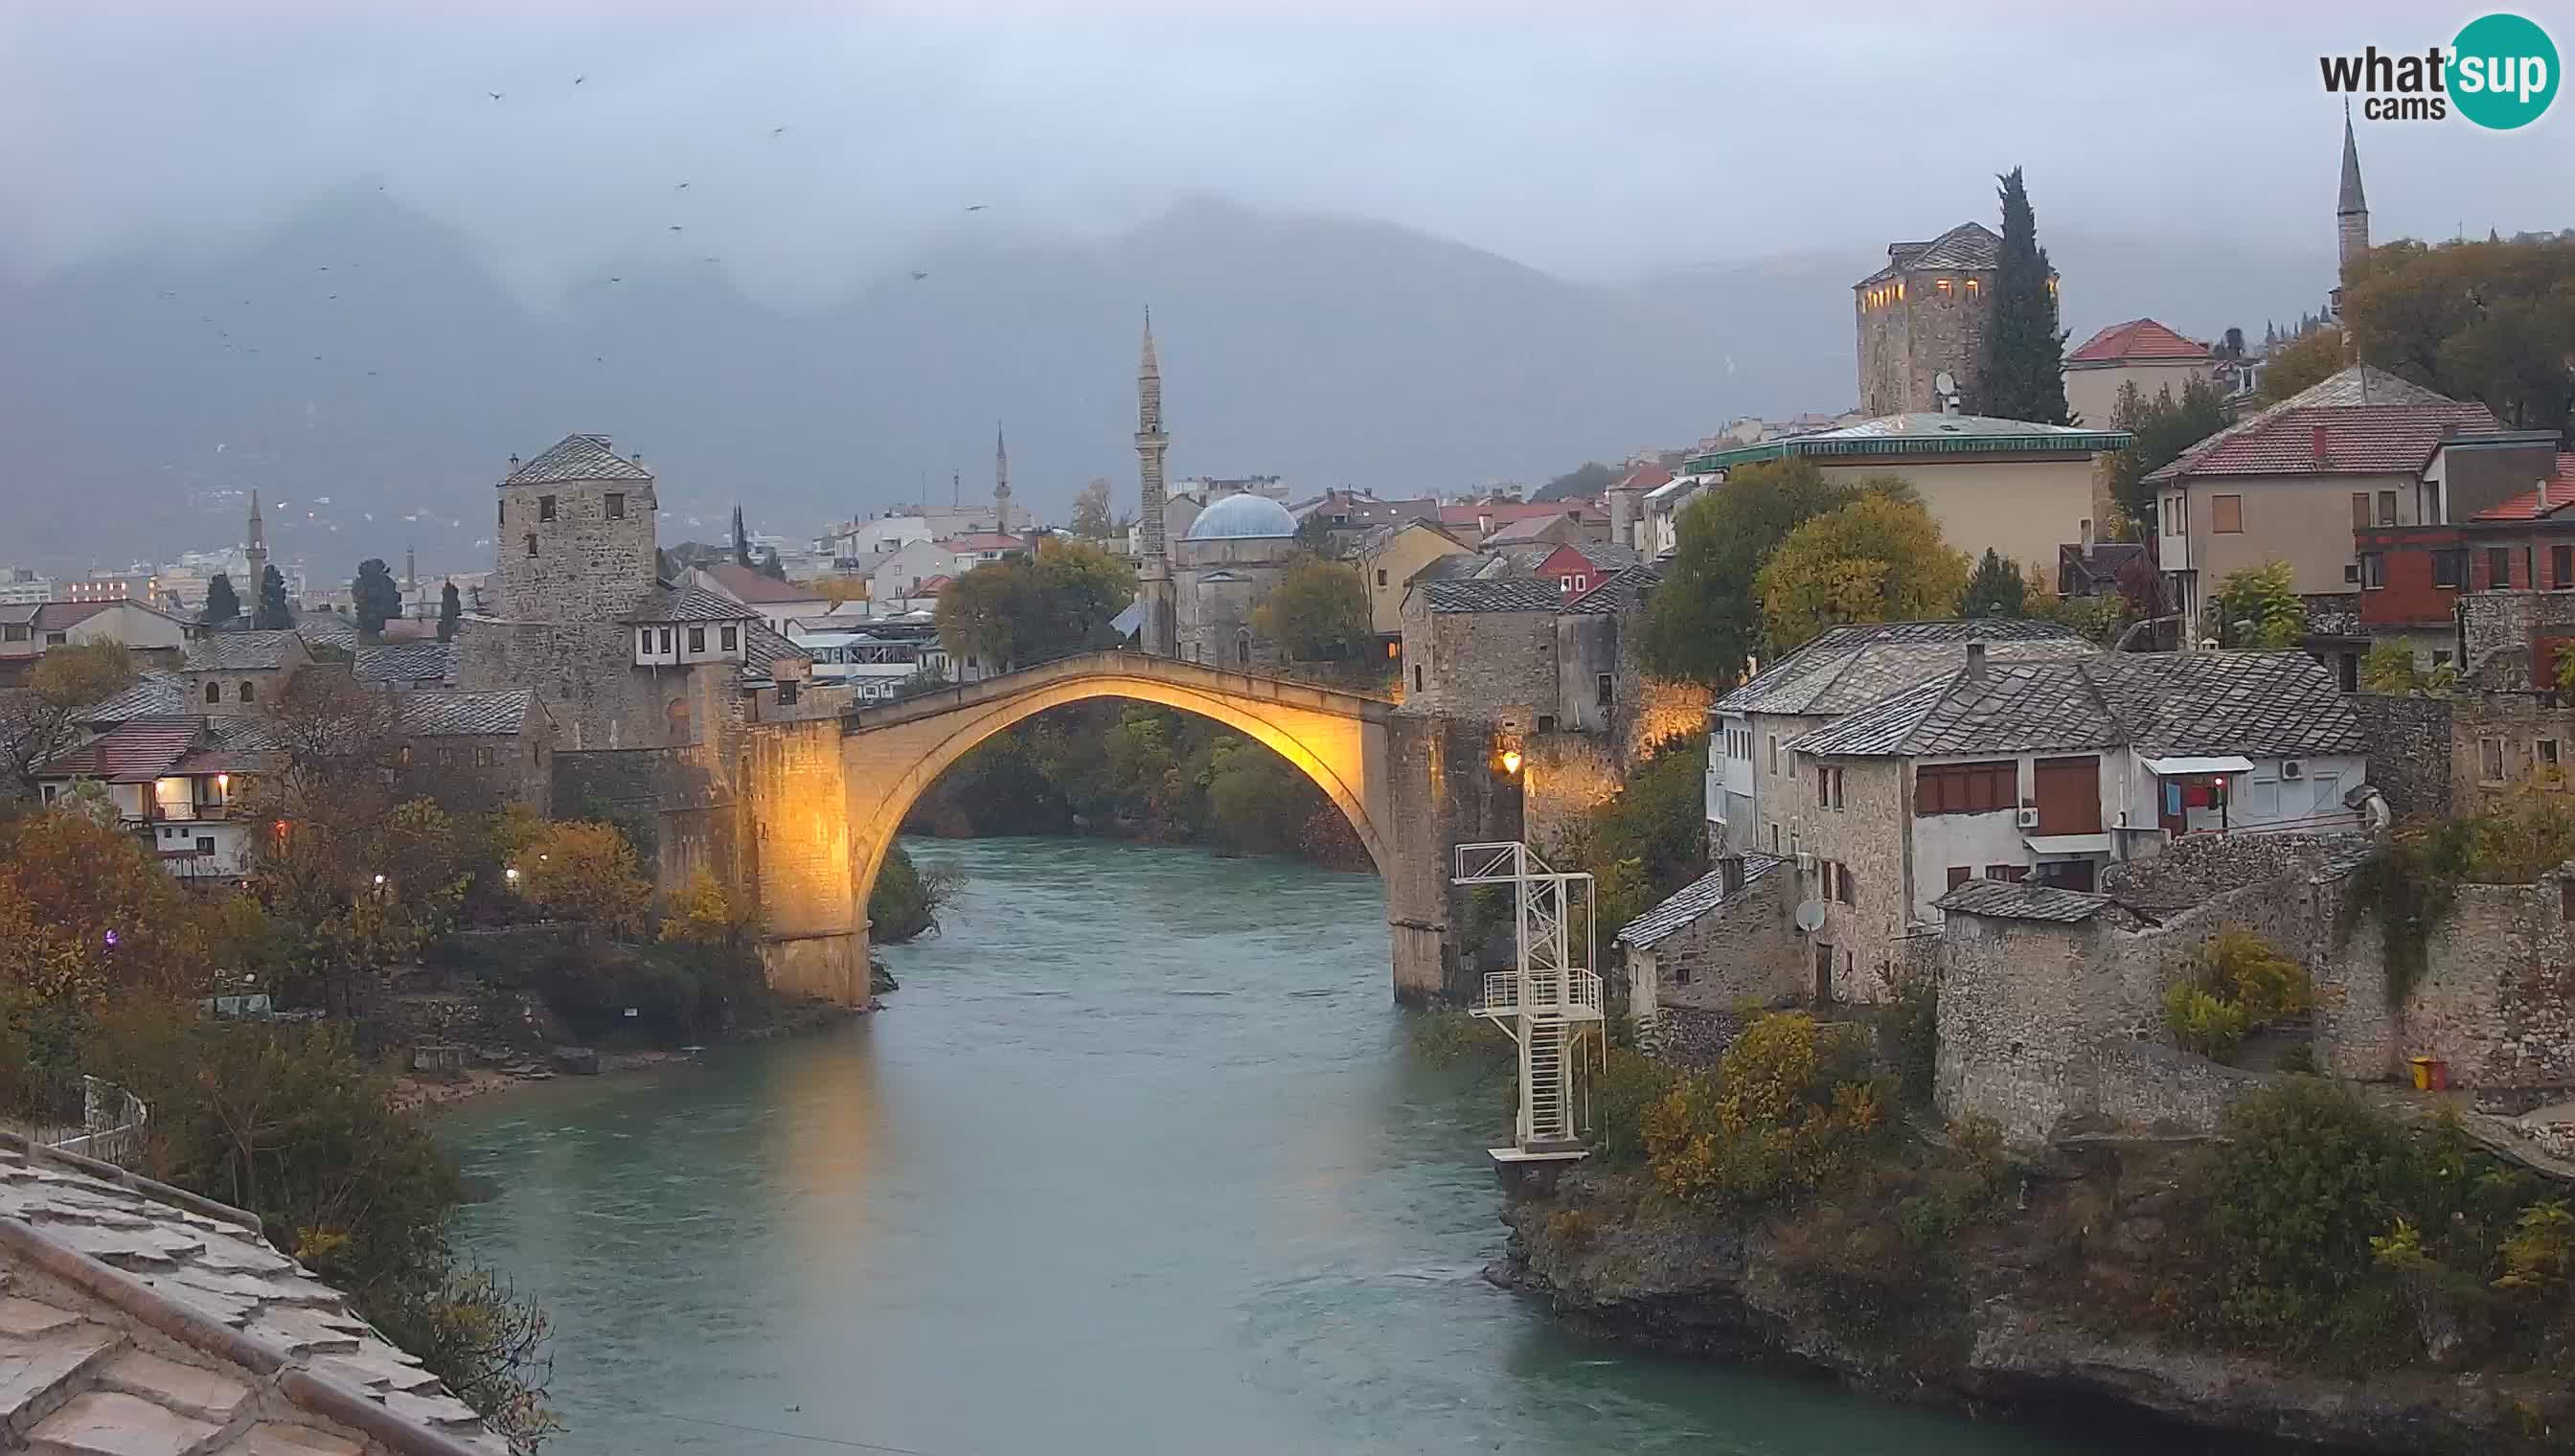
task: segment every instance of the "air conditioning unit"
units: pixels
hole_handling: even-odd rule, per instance
[[[1810,873],[1815,869],[1815,857],[1811,852],[1801,850],[1796,852],[1794,857],[1796,871],[1801,874]]]
[[[2280,767],[2280,776],[2284,779],[2297,779],[2302,777],[2303,767],[2301,760],[2293,759],[2282,759]]]
[[[2022,807],[2017,810],[2017,823],[2019,827],[2026,829],[2036,828],[2040,821],[2040,810],[2035,807]]]

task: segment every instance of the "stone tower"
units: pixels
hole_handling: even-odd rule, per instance
[[[499,486],[496,568],[500,615],[510,622],[563,624],[616,623],[656,588],[656,480],[639,462],[615,455],[606,436],[574,434],[527,463],[512,459],[512,469]]]
[[[2368,212],[2348,104],[2346,110],[2336,220],[2338,256],[2337,283],[2331,297],[2331,312],[2338,320],[2342,314],[2342,290],[2348,285],[2352,268],[2369,250]]]
[[[247,525],[248,535],[245,549],[246,571],[249,580],[242,594],[254,613],[265,577],[269,556],[264,536],[264,526],[260,509],[258,490],[253,488]]]
[[[1178,656],[1178,627],[1174,585],[1166,534],[1166,459],[1170,442],[1164,428],[1160,369],[1148,308],[1145,319],[1139,378],[1139,421],[1135,441],[1140,460],[1140,528],[1142,555],[1139,576],[1141,614],[1140,641],[1145,652],[1167,657]]]
[[[996,532],[1007,536],[1012,530],[1012,493],[1009,481],[1009,467],[1006,442],[1001,424],[997,422],[996,482],[995,489]]]
[[[1887,265],[1853,285],[1859,407],[1870,418],[1903,413],[1942,413],[1946,401],[1937,386],[1940,374],[1948,373],[1965,410],[1972,413],[1979,396],[1982,339],[1998,275],[1999,236],[1979,223],[1969,221],[1925,242],[1889,243]]]

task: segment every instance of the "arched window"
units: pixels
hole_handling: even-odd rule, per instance
[[[672,745],[684,745],[690,743],[691,717],[689,705],[684,698],[675,698],[665,707],[667,742]]]
[[[249,680],[244,680],[238,685],[237,700],[243,703],[250,703],[255,701],[255,683]]]
[[[219,682],[209,681],[205,685],[205,703],[210,704],[219,704],[221,700],[221,690]]]

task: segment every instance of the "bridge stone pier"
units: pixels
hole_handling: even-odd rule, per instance
[[[1463,995],[1474,968],[1460,965],[1447,860],[1455,842],[1518,837],[1520,813],[1516,786],[1494,771],[1490,727],[1403,711],[1387,700],[1141,654],[1106,652],[1072,658],[824,721],[746,727],[740,764],[749,872],[767,920],[763,956],[772,986],[845,1004],[865,1005],[869,987],[866,901],[910,807],[947,767],[989,736],[1049,708],[1099,698],[1131,699],[1204,716],[1269,746],[1308,776],[1346,815],[1384,883],[1393,995],[1407,1004]]]

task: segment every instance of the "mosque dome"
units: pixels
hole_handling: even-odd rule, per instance
[[[1297,523],[1283,505],[1266,497],[1249,493],[1238,493],[1221,498],[1196,517],[1184,540],[1195,542],[1210,541],[1293,538]]]

